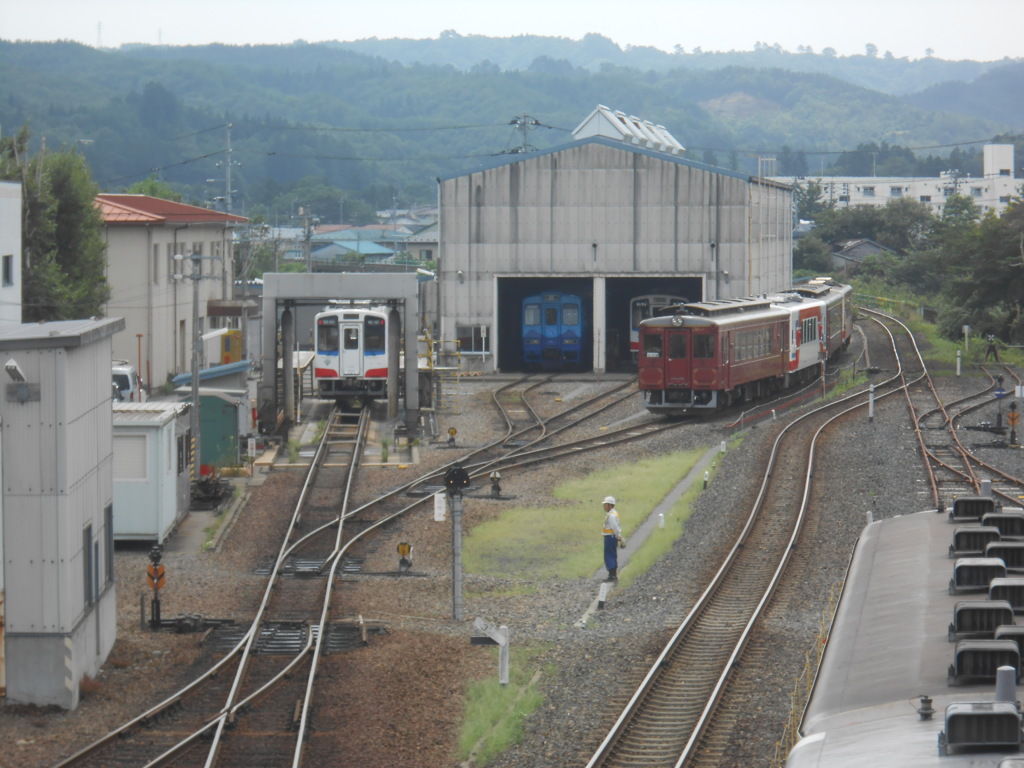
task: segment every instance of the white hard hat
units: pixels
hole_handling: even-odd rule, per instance
[[[611,504],[609,505],[615,506],[616,502],[615,498],[611,496],[607,496],[602,503],[607,504]]]

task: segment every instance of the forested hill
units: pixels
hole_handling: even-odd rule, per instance
[[[0,43],[0,128],[6,136],[28,124],[36,148],[44,136],[49,147],[79,146],[104,190],[118,191],[153,174],[183,190],[189,199],[201,201],[223,183],[227,123],[231,123],[233,181],[246,205],[280,203],[298,181],[315,176],[330,190],[356,193],[376,207],[388,207],[397,192],[406,203],[432,201],[436,176],[466,171],[525,145],[540,149],[569,142],[572,131],[599,103],[662,124],[686,147],[689,158],[740,170],[756,169],[758,154],[780,155],[780,174],[824,170],[843,151],[869,145],[898,143],[904,147],[975,148],[1024,124],[1024,63],[942,62],[936,58],[904,64],[936,68],[927,90],[896,97],[897,68],[884,89],[859,86],[856,76],[793,70],[796,61],[863,69],[901,64],[881,57],[839,57],[759,48],[743,67],[728,54],[666,54],[647,49],[621,49],[593,34],[573,46],[594,52],[590,60],[567,60],[558,40],[529,37],[490,41],[477,52],[489,58],[470,64],[471,56],[443,63],[400,63],[401,41],[244,46],[138,46],[98,50],[75,43]],[[536,123],[526,134],[514,130],[510,120],[527,115]],[[435,43],[464,45],[480,39],[444,36]],[[403,59],[425,58],[430,46],[413,46]],[[649,66],[644,55],[678,63],[674,68]],[[511,57],[519,43],[522,67]],[[881,173],[884,154],[872,153]],[[372,43],[387,46],[370,55]]]
[[[782,69],[793,72],[824,74],[880,92],[896,95],[909,94],[946,81],[971,81],[990,70],[1021,59],[990,62],[948,61],[921,53],[918,59],[898,58],[866,42],[864,55],[840,56],[827,47],[816,53],[808,47],[796,52],[786,51],[776,44],[757,43],[753,51],[711,52],[698,47],[688,50],[678,47],[670,53],[653,47],[621,46],[598,34],[589,34],[578,40],[527,35],[505,38],[465,35],[450,30],[440,34],[437,39],[370,39],[337,43],[338,47],[409,65],[417,64],[451,66],[466,71],[477,69],[525,70],[558,62],[595,72],[609,66],[659,72],[682,68],[693,70],[715,70],[731,67],[758,69]]]

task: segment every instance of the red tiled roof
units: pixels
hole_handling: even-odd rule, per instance
[[[108,224],[137,224],[146,223],[153,224],[176,223],[245,223],[248,218],[144,195],[132,194],[101,194],[96,196],[96,202],[101,212],[104,222]]]

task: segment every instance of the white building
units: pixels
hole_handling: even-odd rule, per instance
[[[22,320],[21,308],[22,304],[21,258],[22,242],[22,191],[20,183],[0,181],[0,327],[9,324],[20,324]]]
[[[125,326],[120,318],[24,324],[0,328],[0,360],[4,361],[3,392],[0,402],[0,688],[11,701],[74,708],[78,703],[82,677],[97,674],[117,636],[114,579],[111,377],[111,337]]]
[[[961,195],[973,199],[980,215],[990,211],[1000,215],[1014,197],[1021,195],[1022,180],[1014,177],[1014,146],[1010,144],[992,144],[983,147],[983,175],[979,178],[960,175],[956,172],[949,172],[937,178],[897,177],[846,177],[830,176],[814,178],[822,187],[824,200],[832,202],[840,207],[860,205],[884,205],[893,199],[906,198],[925,203],[935,216],[941,216],[945,200],[952,195]],[[776,177],[779,181],[794,184],[811,178]]]
[[[96,197],[103,217],[108,251],[107,277],[112,295],[104,310],[107,315],[125,317],[125,332],[114,338],[113,357],[135,363],[151,392],[163,384],[169,375],[191,370],[194,288],[198,294],[197,318],[200,333],[219,327],[239,327],[239,311],[233,302],[233,228],[248,221],[242,217],[143,195],[103,194]]]
[[[152,541],[161,544],[188,512],[190,500],[190,476],[188,436],[189,404],[173,402],[149,402],[145,403],[113,403],[114,539]]]

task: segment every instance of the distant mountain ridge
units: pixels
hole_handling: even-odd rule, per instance
[[[758,155],[807,156],[807,168],[822,169],[840,153],[870,143],[922,147],[976,146],[1024,125],[1024,61],[989,63],[791,54],[767,47],[743,54],[670,54],[646,48],[623,49],[595,34],[578,41],[531,37],[501,39],[447,36],[430,41],[373,41],[282,45],[132,46],[98,50],[81,44],[0,42],[0,125],[7,135],[28,123],[37,146],[44,136],[49,147],[79,146],[105,190],[115,191],[155,173],[201,201],[225,156],[225,123],[232,123],[233,160],[243,164],[232,178],[249,193],[269,197],[305,178],[321,178],[340,189],[380,190],[376,208],[388,206],[395,190],[404,190],[408,202],[429,202],[435,177],[470,170],[521,145],[544,149],[571,141],[571,130],[599,103],[664,125],[695,160],[738,170],[757,168]],[[928,87],[903,97],[890,91],[915,79],[928,79]],[[522,135],[509,123],[524,114],[538,124]],[[857,83],[867,77],[885,79],[885,89],[873,89]],[[843,74],[785,69],[782,65],[838,69]]]
[[[578,40],[528,35],[503,38],[459,34],[448,30],[435,39],[375,38],[326,44],[408,65],[448,65],[467,72],[482,66],[493,65],[504,71],[528,70],[538,57],[567,61],[573,66],[597,73],[607,66],[624,67],[645,71],[666,72],[676,68],[711,70],[734,67],[783,69],[794,72],[829,75],[853,84],[894,95],[909,94],[946,81],[971,81],[992,70],[1023,59],[1006,59],[988,62],[950,61],[932,57],[918,59],[896,58],[890,54],[842,56],[808,52],[789,52],[776,45],[759,43],[754,51],[713,52],[696,49],[671,52],[645,46],[622,47],[600,34],[589,34]]]

